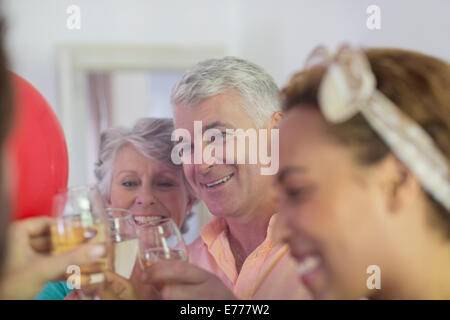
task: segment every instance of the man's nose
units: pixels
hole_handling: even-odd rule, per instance
[[[197,164],[195,165],[195,169],[196,173],[203,175],[204,175],[208,174],[210,170],[211,170],[214,165],[215,164],[208,164],[205,162],[200,163],[202,164]]]
[[[206,174],[212,169],[214,165],[219,164],[220,164],[220,160],[216,158],[215,149],[205,149],[208,145],[204,144],[202,151],[203,150],[200,163],[194,163],[197,173],[202,174]]]

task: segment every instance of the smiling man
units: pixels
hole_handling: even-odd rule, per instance
[[[158,264],[151,268],[149,277],[155,282],[174,280],[162,290],[163,297],[169,299],[226,299],[236,297],[242,299],[309,299],[309,294],[297,280],[296,266],[289,254],[286,247],[274,241],[273,227],[276,221],[276,191],[273,184],[273,175],[263,175],[260,170],[266,166],[260,158],[255,164],[250,161],[255,150],[248,147],[238,148],[236,143],[231,149],[226,145],[233,139],[237,140],[236,136],[229,137],[231,131],[254,132],[260,146],[272,151],[271,131],[276,128],[281,117],[277,87],[272,78],[261,68],[247,61],[231,57],[213,59],[202,62],[187,71],[172,91],[172,103],[174,107],[174,120],[176,129],[183,130],[199,141],[191,141],[192,156],[199,146],[207,147],[211,143],[224,144],[224,154],[211,153],[211,158],[200,161],[185,161],[183,165],[185,176],[197,195],[203,200],[214,217],[201,229],[200,236],[189,248],[189,260],[193,265],[177,261]],[[207,141],[195,132],[196,121],[201,121],[202,130],[216,129],[219,134]],[[268,134],[261,135],[261,128]],[[239,157],[246,162],[237,161]]]

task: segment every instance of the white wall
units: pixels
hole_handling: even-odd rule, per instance
[[[236,27],[234,53],[263,66],[272,74],[279,85],[285,84],[294,71],[300,69],[309,52],[320,43],[333,48],[345,41],[366,46],[400,47],[418,50],[441,57],[450,61],[450,44],[448,40],[450,32],[450,1],[446,0],[307,0],[246,0],[238,2],[239,17],[235,19]],[[366,12],[367,7],[374,4],[381,8],[381,30],[369,30],[366,26],[366,21],[369,16]]]
[[[55,46],[59,44],[78,43],[114,43],[200,45],[221,44],[231,35],[228,31],[227,4],[221,1],[195,0],[188,1],[180,0],[4,0],[6,14],[9,21],[8,45],[12,63],[12,69],[26,78],[36,86],[56,109],[58,109],[55,79]],[[67,7],[71,4],[79,5],[81,12],[81,30],[66,29]]]
[[[96,0],[4,0],[9,26],[8,45],[12,62],[12,69],[29,80],[40,89],[49,102],[58,110],[55,80],[55,45],[63,43],[138,43],[142,44],[227,45],[230,53],[253,61],[265,67],[274,77],[279,85],[283,85],[294,71],[300,68],[308,52],[320,42],[334,47],[344,40],[371,46],[392,46],[416,49],[450,60],[450,45],[447,40],[450,29],[450,1],[446,0],[282,0]],[[382,17],[382,30],[371,31],[366,28],[366,7],[371,4],[380,5]],[[67,8],[70,3],[81,7],[81,30],[70,30],[66,28]]]

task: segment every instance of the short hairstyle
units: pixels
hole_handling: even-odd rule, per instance
[[[120,127],[112,128],[106,130],[101,134],[100,143],[99,158],[95,165],[95,173],[100,191],[104,199],[109,199],[110,195],[114,162],[117,152],[126,145],[131,144],[141,153],[148,158],[157,160],[176,170],[180,170],[187,193],[188,197],[196,198],[194,192],[184,177],[184,173],[181,165],[175,165],[171,159],[171,155],[173,144],[171,140],[171,136],[174,128],[172,119],[164,118],[140,118],[131,129],[132,130]],[[188,232],[187,220],[194,214],[191,212],[186,215],[183,223],[180,227],[181,232],[184,233]]]
[[[268,74],[260,67],[248,61],[234,57],[227,57],[220,59],[210,59],[199,63],[186,72],[173,88],[171,96],[171,101],[173,106],[181,105],[192,107],[196,105],[203,100],[228,91],[232,89],[237,89],[246,102],[244,106],[245,111],[253,120],[257,127],[262,127],[267,124],[273,113],[280,111],[279,90],[272,77]]]
[[[146,157],[159,161],[176,170],[182,170],[182,167],[174,164],[171,160],[171,153],[173,145],[171,139],[171,135],[174,129],[172,120],[161,118],[142,118],[130,129],[119,127],[111,128],[104,131],[101,135],[98,161],[95,165],[95,173],[99,186],[101,192],[105,199],[109,199],[114,161],[117,152],[125,145],[130,144]]]

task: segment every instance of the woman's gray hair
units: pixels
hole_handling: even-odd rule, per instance
[[[110,195],[114,161],[117,153],[124,145],[131,144],[146,157],[159,161],[176,170],[181,170],[183,175],[182,167],[173,163],[171,159],[171,155],[173,144],[171,140],[171,136],[174,128],[172,119],[164,118],[142,118],[135,123],[131,130],[126,128],[118,127],[108,129],[102,132],[100,139],[99,157],[95,167],[95,173],[100,191],[105,199],[109,199]],[[193,192],[185,179],[183,179],[187,190],[188,196],[195,197]]]
[[[279,90],[272,77],[268,74],[260,67],[248,61],[234,57],[226,57],[221,59],[210,59],[199,63],[187,71],[174,87],[171,96],[171,102],[174,107],[178,105],[193,107],[203,100],[225,92],[231,89],[237,89],[245,100],[246,102],[243,107],[247,113],[253,120],[257,127],[264,127],[274,113],[281,110],[279,98]]]
[[[162,162],[170,166],[175,167],[170,157],[172,147],[171,136],[174,129],[172,119],[143,118],[138,120],[131,130],[121,127],[110,128],[104,131],[101,135],[98,161],[95,165],[95,175],[97,179],[100,190],[105,199],[109,199],[112,177],[114,160],[117,153],[124,145],[131,144],[141,153],[145,156]]]

